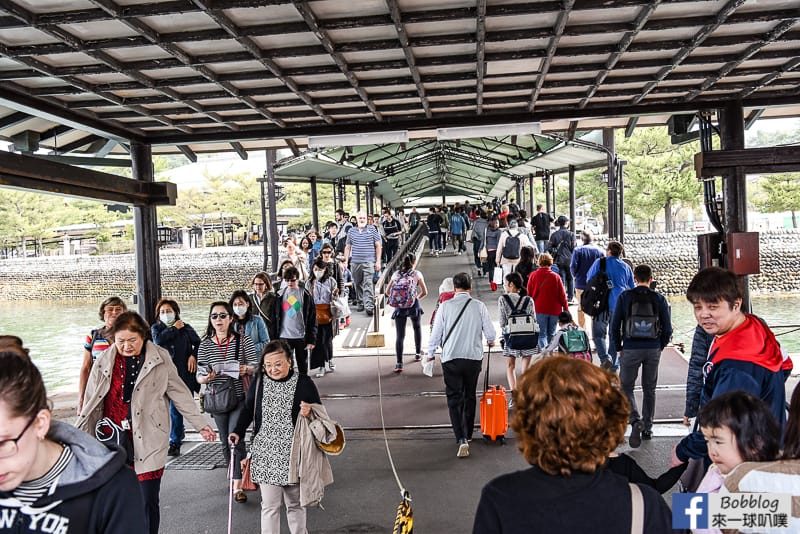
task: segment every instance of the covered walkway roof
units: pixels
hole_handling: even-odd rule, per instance
[[[298,178],[305,182],[313,176],[320,183],[337,183],[341,180],[359,184],[373,183],[376,194],[382,196],[385,204],[397,206],[441,201],[442,197],[481,199],[503,196],[520,180],[543,170],[565,170],[568,165],[581,166],[597,166],[606,164],[608,154],[600,147],[585,141],[571,141],[548,135],[512,135],[503,137],[471,138],[453,141],[445,140],[424,140],[390,144],[332,148],[319,152],[308,152],[300,156],[279,163],[275,172],[276,178],[284,180]]]
[[[248,149],[304,146],[309,135],[408,129],[413,140],[431,138],[435,127],[540,121],[544,132],[566,135],[603,127],[664,124],[671,113],[718,108],[730,101],[742,100],[748,117],[800,116],[800,0],[559,0],[333,0],[315,1],[293,0],[4,0],[0,8],[0,138],[44,147],[57,153],[124,154],[132,141],[153,145],[155,153],[184,153],[191,159],[199,152],[237,151],[244,158]]]

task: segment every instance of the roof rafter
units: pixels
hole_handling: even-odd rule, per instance
[[[643,101],[647,95],[676,68],[702,43],[740,6],[747,0],[729,0],[717,13],[714,20],[704,25],[687,44],[682,47],[677,54],[672,57],[670,64],[659,71],[655,80],[646,85],[639,96],[635,97],[632,101],[632,105],[636,105]]]
[[[424,110],[426,117],[431,118],[432,114],[426,93],[426,89],[423,83],[419,70],[416,65],[416,60],[412,51],[408,36],[405,29],[399,5],[397,0],[385,0],[390,11],[392,21],[398,36],[405,58]]]
[[[301,15],[311,31],[319,39],[326,51],[334,61],[346,78],[351,84],[356,92],[361,98],[377,120],[382,122],[383,118],[369,97],[365,90],[359,85],[359,81],[349,68],[344,58],[328,35],[326,30],[321,29],[315,15],[308,4],[305,0],[293,0],[292,3]]]
[[[563,0],[560,11],[553,29],[553,34],[548,44],[544,61],[539,71],[535,87],[531,93],[530,102],[528,108],[530,112],[534,112],[537,101],[557,48],[569,18],[570,12],[575,4],[575,0]]]
[[[295,82],[284,75],[280,67],[276,62],[265,55],[256,42],[249,37],[241,35],[239,29],[226,14],[209,0],[192,0],[194,4],[203,9],[205,13],[230,34],[249,54],[263,65],[277,78],[325,121],[330,125],[333,121],[305,92],[301,91]],[[271,113],[262,108],[258,108],[264,113]],[[254,107],[259,105],[253,101]]]

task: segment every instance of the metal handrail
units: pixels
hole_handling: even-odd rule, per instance
[[[385,297],[384,290],[387,282],[397,269],[405,255],[411,251],[416,251],[421,242],[427,238],[428,230],[424,222],[420,221],[419,225],[413,234],[409,237],[390,261],[386,265],[382,273],[375,283],[375,289],[374,293],[375,303],[373,319],[373,332],[379,332],[379,313],[385,306]]]

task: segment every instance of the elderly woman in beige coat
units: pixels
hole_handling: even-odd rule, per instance
[[[168,402],[172,401],[174,405],[199,432],[206,441],[214,441],[216,436],[207,419],[201,415],[190,392],[180,377],[167,351],[150,341],[150,328],[144,319],[135,312],[127,312],[118,316],[109,333],[113,345],[98,357],[93,367],[87,384],[81,413],[75,425],[102,441],[118,442],[128,452],[128,464],[133,466],[138,478],[145,505],[145,518],[149,533],[157,534],[160,520],[159,503],[160,484],[167,456],[170,425]]]

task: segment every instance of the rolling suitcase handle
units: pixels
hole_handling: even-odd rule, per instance
[[[491,350],[491,346],[488,347],[487,356],[487,365],[485,373],[484,386],[484,391],[487,391],[489,386],[489,372],[490,362]]]

